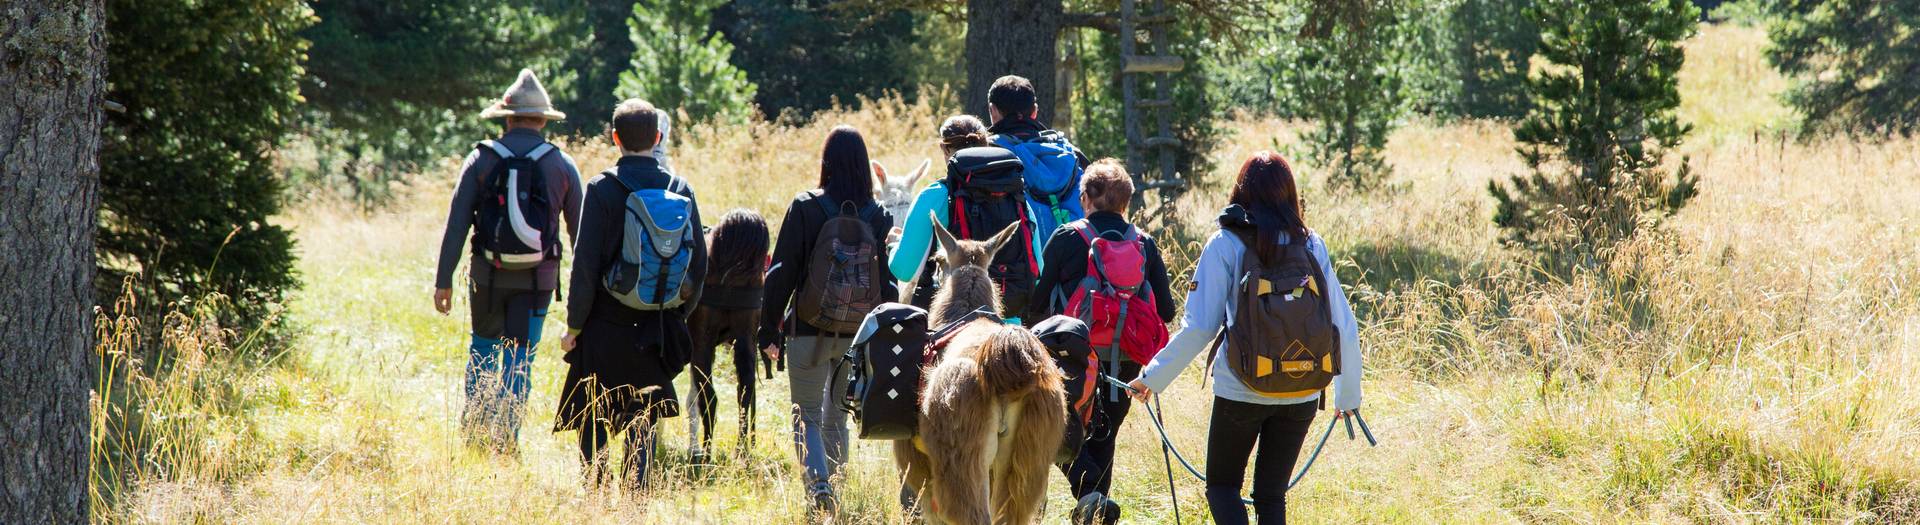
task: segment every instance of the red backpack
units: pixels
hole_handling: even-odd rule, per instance
[[[1169,340],[1167,329],[1158,317],[1156,301],[1145,279],[1145,247],[1136,230],[1130,225],[1119,242],[1101,237],[1085,219],[1068,224],[1089,244],[1085,277],[1066,302],[1065,314],[1081,319],[1088,325],[1090,344],[1097,349],[1103,349],[1109,360],[1118,360],[1112,350],[1116,346],[1136,363],[1147,364]]]

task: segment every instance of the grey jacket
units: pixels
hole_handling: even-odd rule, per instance
[[[485,178],[500,159],[493,153],[482,154],[477,148],[465,158],[453,196],[439,254],[434,284],[436,288],[451,288],[453,275],[469,237],[476,235],[472,231],[476,208]],[[563,152],[556,150],[540,160],[540,167],[549,191],[549,202],[556,203],[557,214],[564,218],[568,239],[576,236],[584,190],[575,162]],[[548,260],[531,270],[498,270],[476,253],[469,255],[470,275],[475,285],[511,289],[552,290],[558,287],[559,260]],[[546,141],[540,133],[529,129],[512,129],[495,140],[517,154],[524,154]]]
[[[1186,299],[1182,327],[1140,373],[1140,377],[1153,392],[1164,392],[1191,361],[1206,349],[1223,326],[1231,326],[1238,297],[1236,291],[1241,262],[1246,248],[1237,236],[1221,230],[1207,241],[1196,264],[1193,286]],[[1342,371],[1331,386],[1334,394],[1333,406],[1339,410],[1352,410],[1361,406],[1362,353],[1355,316],[1332,265],[1325,242],[1316,234],[1309,234],[1308,250],[1317,261],[1328,284],[1327,290],[1332,319],[1340,334],[1338,357]],[[1210,372],[1213,377],[1213,393],[1218,397],[1246,403],[1269,405],[1317,401],[1320,394],[1289,400],[1265,397],[1253,391],[1237,380],[1227,358],[1227,344],[1222,344],[1215,355]],[[1279,242],[1288,242],[1287,234],[1281,232]]]

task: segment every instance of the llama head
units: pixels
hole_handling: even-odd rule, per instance
[[[875,162],[873,171],[875,180],[875,200],[893,216],[903,220],[910,211],[912,203],[915,197],[914,188],[930,166],[930,160],[924,160],[916,170],[904,176],[890,176],[882,166]]]
[[[1013,239],[1020,226],[1018,222],[1012,223],[989,239],[984,241],[962,240],[956,238],[935,219],[933,225],[934,233],[940,247],[940,254],[938,258],[942,266],[950,272],[961,268],[972,267],[984,270],[990,265],[993,257]]]

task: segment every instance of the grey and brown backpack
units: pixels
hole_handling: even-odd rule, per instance
[[[871,219],[881,209],[872,202],[858,208],[853,202],[842,202],[838,212],[828,203],[830,198],[823,193],[811,200],[820,204],[827,218],[816,238],[809,256],[805,279],[794,304],[795,318],[823,331],[839,334],[850,334],[857,330],[868,313],[873,311],[883,300],[882,287],[892,285],[883,261],[884,248],[872,227]]]

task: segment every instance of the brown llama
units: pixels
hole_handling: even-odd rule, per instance
[[[1037,523],[1047,480],[1066,425],[1066,403],[1062,377],[1040,341],[1025,328],[978,318],[953,337],[935,363],[925,373],[917,438],[894,442],[895,458],[909,489],[927,495],[927,515],[930,522],[973,525]],[[983,307],[1000,308],[999,296],[986,270],[994,254],[1018,232],[1016,223],[985,242],[957,240],[936,221],[934,226],[947,276],[933,303],[929,321],[940,326]]]

